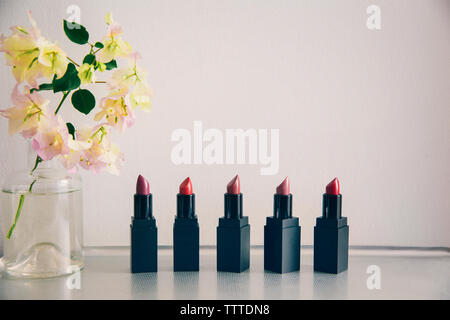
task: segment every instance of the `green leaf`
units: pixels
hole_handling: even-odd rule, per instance
[[[112,60],[109,62],[105,63],[106,67],[107,70],[111,70],[115,68],[117,68],[117,64],[116,60]]]
[[[74,64],[73,63],[69,63],[66,70],[65,74],[60,78],[58,79],[54,78],[52,84],[54,93],[64,91],[73,90],[79,87],[81,83],[81,82],[78,76],[78,72]]]
[[[66,125],[68,129],[69,134],[72,135],[73,139],[75,139],[75,128],[72,123],[68,122],[67,121]]]
[[[95,62],[96,58],[94,54],[89,54],[85,56],[83,60],[83,64],[85,63],[89,64],[93,64]]]
[[[101,42],[97,42],[93,45],[97,48],[101,48],[99,49],[104,48],[104,46]]]
[[[39,85],[39,87],[37,88],[32,88],[30,89],[30,93],[33,93],[35,91],[52,90],[53,88],[53,84],[51,83],[46,83]]]
[[[74,22],[68,22],[67,20],[63,20],[63,23],[64,31],[68,38],[73,42],[82,45],[87,43],[89,39],[89,34],[84,26]]]
[[[71,99],[72,103],[75,108],[76,109],[82,113],[87,115],[94,108],[96,103],[94,95],[88,90],[84,89],[79,89],[73,93]]]

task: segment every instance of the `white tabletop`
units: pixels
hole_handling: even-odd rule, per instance
[[[216,272],[216,260],[215,249],[202,247],[200,257],[200,272],[172,272],[172,249],[164,248],[159,250],[159,269],[158,273],[134,274],[129,273],[129,248],[91,248],[86,250],[86,261],[84,270],[79,275],[41,280],[18,280],[0,279],[0,299],[450,299],[450,252],[443,250],[426,251],[422,250],[350,250],[349,270],[337,275],[313,272],[313,257],[311,248],[302,248],[301,259],[301,271],[281,275],[263,271],[263,248],[251,248],[251,270],[238,274]],[[371,265],[379,266],[381,289],[368,289],[367,280],[369,276],[366,269]]]

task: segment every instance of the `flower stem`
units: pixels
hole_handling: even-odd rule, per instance
[[[7,234],[7,238],[9,241],[15,228],[20,215],[24,200],[24,195],[23,193],[20,197],[18,207],[15,216],[14,221],[9,230]]]
[[[19,199],[19,203],[16,212],[14,219],[14,221],[11,226],[7,234],[7,238],[9,241],[12,235],[12,234],[16,227],[16,225],[19,219],[23,205],[25,198],[25,194],[21,194]],[[37,156],[36,159],[33,169],[31,170],[31,174],[35,171],[39,164],[39,163],[43,161],[42,157]],[[34,185],[37,180],[35,179],[30,185],[28,189],[29,194],[32,190],[33,185]]]
[[[35,162],[35,163],[31,171],[31,174],[35,171],[40,162],[44,161],[43,160],[40,156],[37,156]],[[31,191],[32,184],[35,182],[33,182],[30,186],[29,191]]]
[[[8,240],[11,238],[12,234],[16,227],[16,225],[20,216],[23,205],[25,198],[25,194],[21,194],[19,199],[19,203],[16,212],[14,219],[14,221],[11,226],[6,236]],[[71,91],[72,90],[70,90],[63,93],[63,96],[60,102],[55,111],[55,115],[58,113],[63,103]],[[35,163],[31,171],[31,175],[36,170],[38,166],[43,160],[40,156],[37,156],[35,162]],[[34,180],[30,185],[28,189],[29,194],[32,190],[33,186],[37,180]]]
[[[55,116],[58,113],[63,103],[69,94],[70,92],[70,90],[65,92],[64,91],[62,99],[57,107],[57,109],[55,111]]]
[[[68,60],[78,67],[79,67],[81,66],[72,59],[68,57],[67,58]]]

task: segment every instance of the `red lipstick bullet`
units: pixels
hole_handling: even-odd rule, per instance
[[[250,260],[250,226],[248,222],[248,217],[243,216],[242,202],[243,196],[240,190],[240,181],[237,174],[227,185],[227,192],[224,196],[224,217],[219,218],[219,224],[217,228],[217,271],[232,272],[241,272],[249,268]]]
[[[136,184],[136,193],[134,196],[134,215],[131,219],[131,223],[130,227],[131,233],[131,273],[148,272],[157,272],[157,230],[156,221],[153,216],[152,197],[148,181],[141,175],[139,175]]]
[[[179,193],[183,195],[192,195],[193,193],[192,183],[190,177],[188,177],[180,184],[179,189]]]
[[[335,177],[326,187],[326,194],[333,195],[339,195],[339,180],[336,178]]]
[[[177,195],[177,213],[175,219],[173,233],[173,251],[174,271],[199,271],[199,226],[197,217],[195,213],[195,195],[193,191],[191,179],[188,177],[179,185],[179,192]]]
[[[339,189],[339,181],[335,177],[326,187],[323,196],[323,201],[322,216],[316,219],[316,225],[314,229],[314,270],[317,271],[336,274],[348,269],[349,226],[347,224],[347,218],[342,216],[342,196]]]

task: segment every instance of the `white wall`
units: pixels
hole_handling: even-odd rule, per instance
[[[240,173],[246,215],[250,216],[253,244],[262,244],[265,217],[272,214],[274,188],[287,174],[291,178],[295,213],[301,219],[303,244],[312,244],[315,217],[321,215],[321,199],[325,184],[337,175],[341,181],[344,214],[349,217],[352,245],[450,246],[450,197],[448,191],[450,179],[450,36],[450,2],[446,0],[423,1],[293,1],[220,0],[156,1],[24,1],[0,0],[0,32],[7,34],[9,26],[27,23],[26,10],[31,9],[43,33],[63,46],[73,56],[80,57],[83,51],[66,39],[61,26],[69,4],[80,5],[82,23],[88,28],[92,37],[100,40],[104,32],[103,16],[110,10],[123,26],[126,38],[142,55],[154,91],[153,112],[148,114],[139,113],[136,125],[117,138],[128,160],[120,176],[84,174],[85,209],[84,222],[85,245],[127,245],[129,241],[129,222],[132,211],[132,197],[138,172],[148,177],[152,188],[161,244],[171,244],[175,199],[179,183],[189,174],[194,182],[203,244],[215,244],[216,225],[223,212],[223,195],[227,181],[236,173]],[[172,130],[179,128],[192,129],[193,120],[201,120],[206,128],[280,128],[280,171],[276,176],[260,176],[259,166],[247,165],[173,165],[170,159]],[[0,118],[0,178],[25,164],[25,143],[18,137],[7,137],[7,121]],[[2,59],[0,67],[0,108],[8,108],[14,81]],[[371,4],[380,5],[382,15],[382,30],[370,32],[366,27],[366,7]],[[63,116],[77,116],[66,103]],[[100,95],[104,89],[95,89]]]

